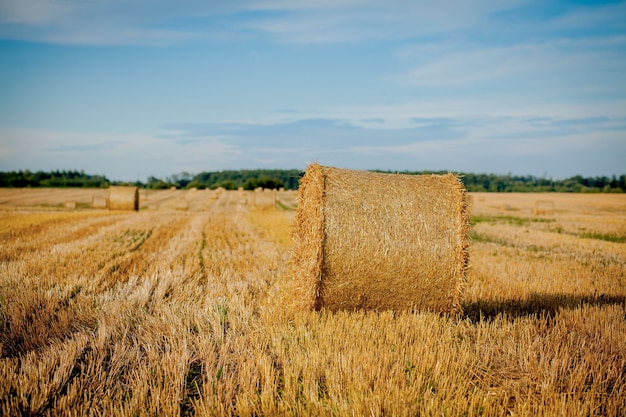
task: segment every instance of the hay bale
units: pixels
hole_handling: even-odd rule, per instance
[[[92,196],[90,207],[93,209],[106,209],[107,207],[107,199],[103,197]]]
[[[139,194],[138,187],[132,186],[110,186],[108,190],[107,203],[109,210],[126,210],[137,211],[139,208]]]
[[[294,249],[293,264],[299,299],[307,309],[354,310],[362,309],[381,310],[426,310],[453,314],[461,312],[462,289],[466,279],[468,260],[468,235],[469,219],[463,185],[455,175],[411,175],[387,174],[331,168],[314,164],[309,167],[300,183],[299,198],[294,231]]]
[[[534,203],[534,214],[537,215],[553,215],[554,213],[554,202],[551,200],[536,200]]]
[[[277,202],[277,195],[276,190],[268,189],[257,189],[253,194],[253,206],[268,208],[266,207],[275,207]]]
[[[64,208],[69,209],[76,209],[76,202],[74,201],[67,201],[65,202],[64,203]]]

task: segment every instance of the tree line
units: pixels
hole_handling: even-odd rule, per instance
[[[162,179],[151,176],[145,181],[126,182],[112,181],[102,175],[90,175],[82,171],[70,171],[32,172],[27,170],[0,172],[0,187],[24,188],[29,187],[69,187],[106,188],[112,185],[134,185],[142,188],[163,189],[174,187],[184,189],[195,188],[202,189],[207,188],[214,189],[220,187],[231,190],[241,188],[251,190],[257,188],[283,188],[293,190],[298,188],[299,180],[305,173],[300,170],[259,169],[255,170],[231,170],[204,172],[193,174],[185,172],[169,176]],[[523,176],[508,174],[487,174],[459,173],[460,179],[468,190],[476,192],[560,192],[621,193],[626,190],[626,175],[614,176],[588,177],[576,176],[560,180],[529,175]],[[447,171],[394,171],[394,173],[410,174],[443,174]],[[389,173],[392,171],[376,171]]]

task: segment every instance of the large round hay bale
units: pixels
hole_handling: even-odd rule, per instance
[[[313,164],[307,170],[301,181],[294,233],[295,250],[293,260],[295,281],[299,292],[298,297],[307,309],[354,310],[423,310],[454,314],[461,312],[461,299],[468,266],[468,239],[469,217],[466,205],[465,190],[456,175],[411,175],[387,174],[331,168]]]
[[[108,194],[107,198],[109,210],[132,210],[137,211],[139,207],[139,195],[138,188],[133,186],[111,186],[108,190]]]

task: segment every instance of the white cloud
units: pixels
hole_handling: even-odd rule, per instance
[[[492,92],[495,85],[501,91],[516,91],[516,97],[530,96],[537,101],[538,95],[553,94],[558,91],[570,94],[579,93],[614,93],[618,91],[626,92],[624,69],[626,65],[626,59],[621,52],[625,40],[622,36],[601,40],[584,39],[580,41],[562,40],[517,44],[504,46],[466,45],[455,49],[450,45],[442,45],[441,49],[443,53],[435,55],[432,50],[426,59],[421,54],[415,58],[420,63],[405,76],[398,79],[413,86],[431,89],[437,88],[446,91],[453,89],[468,89],[476,97],[482,96],[484,92]],[[609,43],[612,48],[602,48]]]
[[[601,28],[604,30],[614,29],[623,30],[626,17],[626,3],[621,2],[614,4],[606,4],[599,7],[583,6],[579,6],[575,8],[568,13],[558,17],[551,22],[551,29],[567,30],[584,28],[591,29]]]
[[[465,1],[453,0],[434,2],[394,1],[349,1],[305,2],[274,1],[254,3],[249,7],[274,11],[281,13],[245,22],[245,28],[271,35],[280,42],[293,43],[330,43],[359,41],[401,39],[437,35],[458,31],[486,24],[489,14],[512,7],[522,2],[517,0],[505,1]]]
[[[18,24],[39,25],[54,22],[64,18],[72,9],[72,5],[68,2],[49,0],[3,0],[0,4],[0,23]]]
[[[211,39],[227,37],[249,36],[253,33],[270,35],[278,41],[304,43],[359,41],[377,39],[396,39],[434,33],[442,33],[483,24],[488,14],[521,3],[517,0],[506,1],[452,0],[431,3],[407,1],[356,1],[352,0],[334,1],[265,1],[209,2],[197,0],[178,2],[163,0],[146,1],[94,0],[83,2],[52,0],[6,0],[0,3],[0,37],[57,43],[86,44],[163,44],[178,43],[193,39]],[[179,30],[177,25],[186,21],[194,21],[194,31]]]
[[[218,140],[209,138],[189,144],[181,144],[174,141],[160,139],[152,135],[104,134],[89,132],[76,132],[45,130],[0,128],[0,164],[4,170],[84,170],[89,173],[103,174],[114,180],[124,180],[145,179],[149,174],[162,177],[183,171],[197,172],[214,169],[226,169],[230,161],[239,154],[237,149]]]

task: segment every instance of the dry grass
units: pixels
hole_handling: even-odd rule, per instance
[[[181,211],[185,211],[189,210],[189,203],[186,198],[181,198],[176,202],[175,209]]]
[[[536,200],[534,204],[534,214],[537,215],[553,215],[554,213],[554,202],[551,200]]]
[[[94,209],[106,209],[107,207],[107,202],[106,198],[102,197],[92,196],[91,202],[90,203],[90,207]]]
[[[537,195],[484,195],[474,199],[471,262],[462,316],[452,318],[424,312],[305,312],[287,308],[293,299],[294,281],[289,264],[292,246],[289,242],[294,212],[275,210],[253,210],[240,204],[237,192],[226,192],[207,209],[202,198],[186,212],[142,210],[138,213],[81,210],[53,212],[46,208],[2,205],[0,221],[0,415],[221,415],[254,416],[269,415],[328,416],[369,415],[513,415],[622,416],[626,411],[626,245],[606,238],[626,235],[626,196],[550,195],[557,208],[553,216],[536,218],[531,212]],[[519,211],[500,213],[498,199],[507,199]],[[92,191],[86,190],[86,197],[72,197],[88,203]]]
[[[261,207],[276,207],[277,199],[277,192],[276,190],[257,188],[252,194],[253,198],[252,199],[254,206]]]
[[[453,175],[426,175],[420,176],[376,173],[323,167],[313,163],[308,169],[301,183],[295,230],[295,278],[313,299],[307,303],[317,308],[358,310],[363,309],[385,310],[414,309],[456,314],[460,311],[462,288],[466,280],[468,219],[464,191],[461,182]]]

